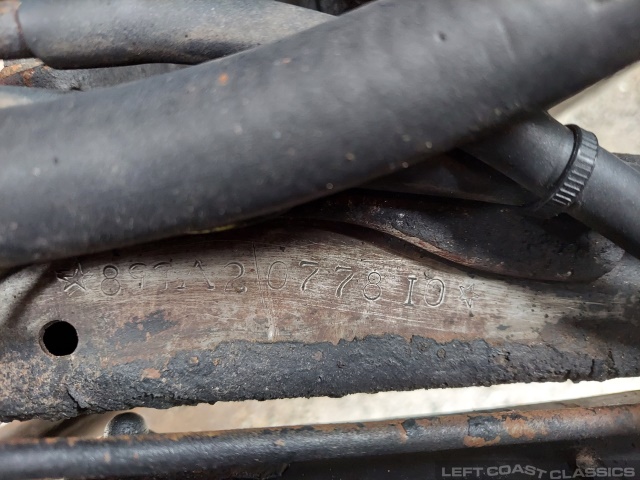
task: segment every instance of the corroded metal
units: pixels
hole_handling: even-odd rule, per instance
[[[0,444],[0,478],[24,479],[57,477],[76,478],[115,476],[167,475],[189,472],[204,472],[232,468],[265,466],[315,460],[345,459],[381,455],[473,449],[519,445],[532,445],[556,442],[578,442],[596,437],[600,439],[640,435],[640,405],[623,406],[481,413],[351,424],[319,425],[187,434],[141,435],[114,437],[96,440],[73,439],[23,440]]]
[[[434,202],[427,197],[418,197],[349,192],[300,207],[290,214],[295,218],[310,218],[332,222],[342,222],[374,229],[405,241],[446,260],[486,272],[524,279],[571,282],[593,281],[611,270],[624,255],[624,251],[614,243],[576,221],[564,217],[545,221],[523,215],[523,209],[511,206],[463,202]]]
[[[391,236],[351,227],[336,231],[283,222],[213,235],[201,235],[20,270],[5,278],[0,293],[0,418],[5,419],[42,417],[52,419],[137,406],[163,407],[214,401],[331,395],[431,387],[446,387],[526,381],[601,379],[640,374],[640,340],[637,327],[639,295],[634,283],[640,272],[639,261],[626,257],[609,273],[591,284],[543,283],[502,278],[452,265]],[[49,354],[42,332],[56,321],[66,321],[77,330],[78,343],[74,353],[62,357]]]

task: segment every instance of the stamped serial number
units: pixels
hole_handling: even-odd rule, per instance
[[[79,261],[72,269],[56,272],[56,278],[61,282],[63,292],[69,295],[85,292],[96,291],[107,297],[113,297],[127,292],[132,293],[144,291],[166,292],[171,291],[192,291],[213,292],[226,295],[243,295],[252,293],[252,287],[258,294],[261,285],[274,292],[286,290],[291,294],[310,296],[320,291],[325,295],[329,292],[338,301],[354,293],[366,301],[373,303],[386,299],[400,303],[405,307],[425,306],[429,308],[438,308],[446,302],[448,296],[456,297],[471,310],[476,294],[474,285],[455,285],[452,296],[447,282],[436,274],[427,271],[398,277],[377,269],[364,269],[348,263],[329,264],[313,259],[290,260],[288,264],[281,260],[272,261],[259,269],[257,259],[255,264],[237,260],[209,265],[202,259],[195,258],[187,266],[183,260],[178,268],[172,261],[147,262],[134,262],[123,265],[110,264],[86,269]],[[400,289],[402,297],[397,296]]]

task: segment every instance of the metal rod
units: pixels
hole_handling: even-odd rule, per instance
[[[23,479],[61,477],[65,478],[130,475],[176,474],[191,471],[209,471],[229,467],[343,458],[402,453],[425,452],[559,441],[576,441],[594,437],[598,438],[640,434],[640,404],[613,407],[479,413],[365,423],[287,427],[188,434],[172,434],[117,437],[93,440],[64,439],[26,440],[0,444],[0,479]]]

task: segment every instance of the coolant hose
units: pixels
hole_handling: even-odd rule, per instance
[[[127,84],[0,111],[0,267],[81,254],[193,232],[209,231],[257,216],[268,214],[369,181],[449,149],[526,111],[543,109],[640,58],[640,0],[538,0],[530,3],[507,0],[433,0],[429,1],[379,0],[333,20],[280,41],[205,64]]]
[[[19,8],[2,10],[0,2],[0,25],[6,25],[6,29],[0,29],[0,58],[11,59],[35,56],[56,69],[89,68],[148,63],[172,63],[195,64],[275,41],[325,22],[333,17],[315,11],[269,0],[109,0],[23,0]]]
[[[640,171],[599,146],[594,135],[575,126],[565,127],[547,114],[539,113],[484,140],[465,147],[466,151],[512,179],[542,199],[529,207],[537,215],[549,217],[562,213],[567,213],[615,242],[636,257],[640,258]]]

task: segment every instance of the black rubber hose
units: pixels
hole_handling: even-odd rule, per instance
[[[509,178],[471,155],[457,149],[426,162],[422,162],[392,174],[378,179],[360,188],[371,190],[469,200],[513,206],[521,206],[534,202],[538,197]],[[63,94],[76,94],[78,93],[39,88],[8,86],[0,86],[0,108],[7,108],[58,99]],[[616,154],[616,156],[636,169],[640,168],[640,155]],[[95,69],[76,71],[68,70],[64,73],[77,72],[97,72],[119,70],[115,69]],[[140,66],[120,67],[126,69],[136,68]]]
[[[517,3],[510,0],[435,0],[427,2],[379,0],[326,23],[275,43],[202,65],[128,84],[0,112],[0,267],[96,251],[193,232],[210,230],[290,207],[362,183],[449,150],[487,128],[499,125],[522,111],[546,107],[640,58],[640,0],[543,0]]]
[[[322,23],[333,17],[318,12],[269,0],[109,0],[23,0],[16,17],[9,12],[4,15],[0,12],[0,25],[7,23],[12,28],[0,31],[0,58],[9,59],[35,56],[54,68],[88,68],[148,63],[171,63],[194,64],[272,42]],[[27,52],[16,48],[19,44],[28,46]]]
[[[361,187],[365,189],[408,194],[434,196],[477,201],[514,206],[518,206],[535,201],[538,197],[496,170],[472,156],[460,150],[455,150],[439,156],[431,161],[426,161],[381,178]]]
[[[601,148],[598,151],[598,157],[591,177],[578,199],[566,212],[616,243],[635,257],[640,258],[640,193],[640,172],[630,167],[608,151]]]
[[[431,161],[423,162],[401,170],[393,174],[377,179],[361,188],[370,190],[461,199],[514,206],[521,206],[535,201],[538,197],[509,178],[471,155],[460,150],[455,150],[439,156]],[[78,93],[47,89],[10,86],[0,86],[0,109],[59,99],[61,95]],[[620,154],[614,154],[635,168],[640,168],[640,156]],[[97,70],[86,70],[92,72]]]
[[[286,3],[316,10],[333,15],[339,15],[358,7],[372,0],[277,0]]]
[[[0,109],[25,105],[58,99],[66,93],[48,89],[8,86],[0,86]]]
[[[525,121],[516,123],[503,130],[480,141],[464,147],[465,151],[483,161],[535,194],[538,198],[546,196],[561,176],[572,153],[574,145],[574,135],[569,129],[544,112],[540,112],[533,115]],[[529,153],[528,147],[535,149]]]
[[[21,2],[16,0],[4,0],[0,2],[0,59],[16,59],[30,57],[31,53],[21,34],[20,27],[17,17]]]
[[[471,155],[460,150],[455,150],[438,157],[376,180],[362,187],[366,189],[382,191],[470,200],[512,206],[526,206],[537,201],[539,197],[488,165]],[[640,155],[622,154],[614,154],[635,170],[640,170]]]
[[[636,257],[640,258],[640,221],[638,217],[640,210],[640,172],[598,145],[595,136],[576,127],[567,128],[549,116],[541,113],[530,118],[484,140],[465,147],[467,151],[537,195],[542,201],[531,207],[541,215],[550,216],[565,212],[612,240]]]
[[[513,206],[521,206],[535,201],[538,197],[533,193],[525,189],[503,174],[472,156],[460,150],[455,150],[439,156],[430,161],[411,166],[362,186],[363,189],[478,201]],[[77,94],[73,92],[66,92],[40,88],[0,86],[0,109],[58,99],[63,94]],[[636,169],[640,168],[640,155],[614,154]]]

